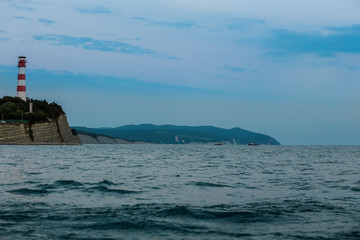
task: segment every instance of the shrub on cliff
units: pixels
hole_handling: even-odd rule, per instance
[[[42,122],[47,121],[50,119],[57,119],[60,115],[64,113],[61,107],[57,104],[53,102],[49,104],[46,100],[40,100],[30,99],[26,102],[21,99],[17,97],[12,97],[6,96],[0,99],[0,116],[4,118],[4,120],[29,120],[30,123]],[[29,113],[30,102],[34,103],[33,104],[33,112]]]

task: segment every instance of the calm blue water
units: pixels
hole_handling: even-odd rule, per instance
[[[360,147],[329,147],[249,146],[175,145],[86,145],[82,146],[0,146],[0,239],[360,239]]]

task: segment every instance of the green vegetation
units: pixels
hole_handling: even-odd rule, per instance
[[[131,125],[114,128],[96,128],[74,127],[80,134],[92,136],[94,135],[105,135],[113,138],[126,139],[130,141],[136,141],[163,144],[179,144],[202,143],[216,143],[220,142],[246,145],[252,142],[265,145],[281,145],[278,141],[270,136],[245,130],[240,128],[226,129],[208,126],[196,127],[181,126],[165,125],[159,126],[148,124],[143,124],[141,125]]]
[[[64,113],[61,107],[57,104],[53,102],[49,104],[46,100],[38,100],[30,99],[26,102],[21,99],[17,97],[12,97],[6,96],[0,99],[0,115],[1,119],[6,120],[10,120],[14,122],[18,122],[21,121],[28,122],[31,124],[39,122],[43,122],[48,121],[52,119],[57,119],[60,115]],[[29,114],[30,102],[34,103],[33,104],[33,112]]]

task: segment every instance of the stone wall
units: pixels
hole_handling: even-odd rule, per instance
[[[46,144],[53,145],[60,144],[73,145],[80,144],[80,140],[78,136],[73,135],[69,126],[66,115],[62,115],[56,120],[52,120],[48,122],[33,124],[31,125],[23,123],[9,124],[10,123],[0,124],[0,144],[13,144],[11,145],[22,144],[26,145],[35,144]]]

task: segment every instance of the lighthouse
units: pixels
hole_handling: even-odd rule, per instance
[[[17,97],[21,98],[22,100],[26,101],[26,85],[25,81],[26,79],[25,70],[27,61],[25,56],[19,56],[18,67],[18,76],[17,93]]]

